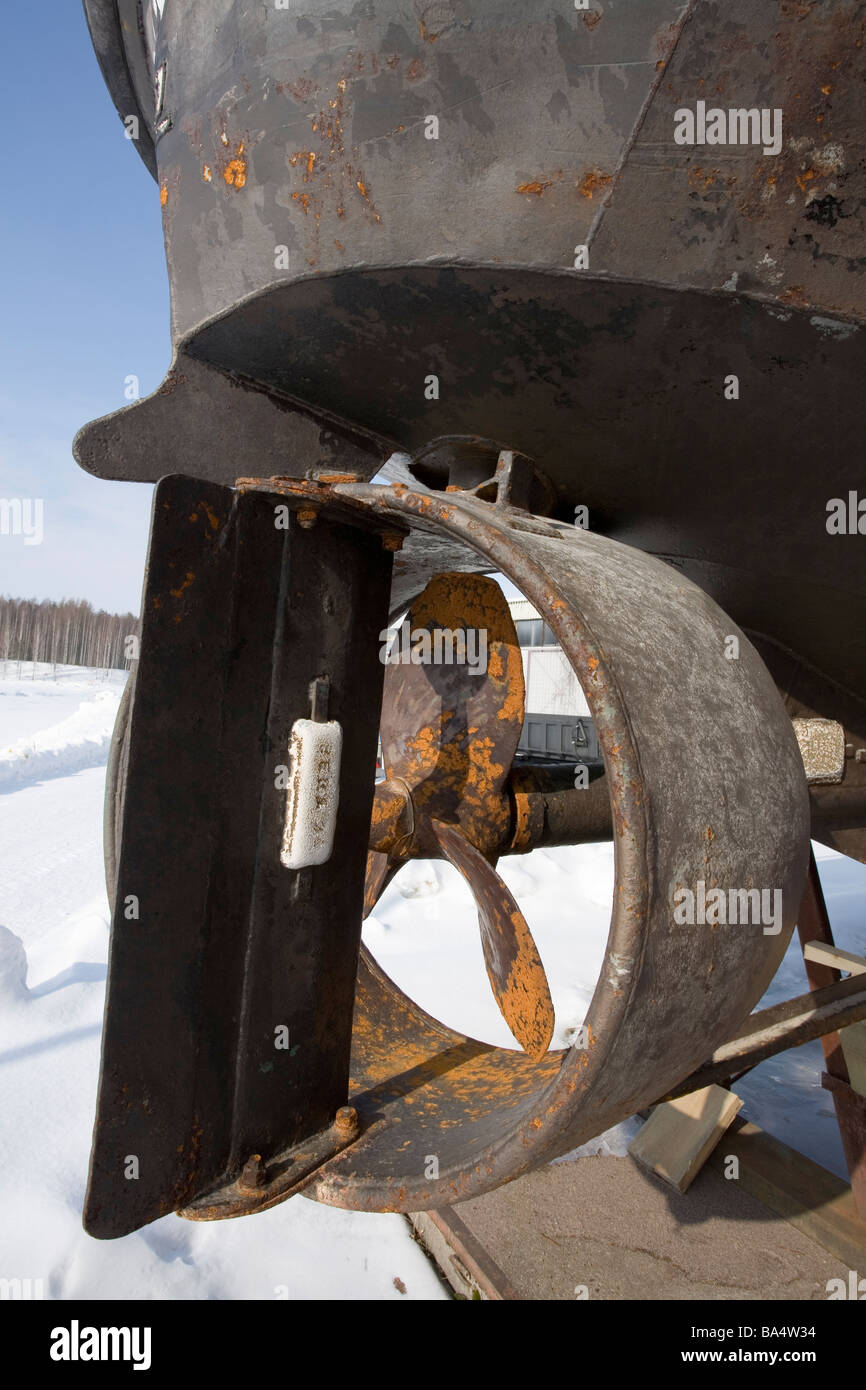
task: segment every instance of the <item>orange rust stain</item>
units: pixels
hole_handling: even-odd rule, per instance
[[[199,505],[203,508],[208,518],[209,523],[212,529],[216,531],[219,527],[219,519],[207,502],[202,501]]]
[[[299,150],[287,155],[287,162],[291,167],[303,166],[303,182],[315,184],[309,192],[298,191],[292,194],[293,200],[299,203],[306,214],[312,211],[315,222],[319,223],[323,214],[325,196],[330,193],[337,205],[337,214],[341,219],[345,214],[343,203],[346,182],[350,180],[366,203],[375,221],[380,223],[381,217],[373,205],[363,178],[347,161],[344,143],[343,120],[343,104],[348,88],[348,80],[344,74],[336,83],[336,96],[328,99],[327,106],[311,115],[311,133],[316,135],[324,148]],[[307,257],[309,264],[316,264],[319,254],[318,235],[316,231],[314,246],[309,249],[315,254]],[[355,55],[354,70],[362,71],[364,66],[363,55]]]
[[[340,241],[335,239],[335,245],[341,253],[345,251],[344,245]]]
[[[209,164],[204,164],[202,172],[203,180],[208,183],[212,182],[212,170]]]
[[[590,170],[585,174],[581,183],[576,185],[582,196],[588,199],[593,199],[595,192],[606,187],[612,182],[613,176],[598,170]]]
[[[782,301],[796,304],[804,307],[808,305],[808,299],[802,286],[797,285],[786,288],[780,297]]]
[[[688,179],[690,184],[694,187],[700,185],[706,188],[711,187],[716,181],[719,174],[719,170],[713,169],[708,171],[699,165],[689,170]]]
[[[821,85],[821,90],[824,95],[829,95],[832,90],[831,84]]]
[[[801,191],[805,191],[807,183],[813,180],[817,177],[815,170],[810,168],[802,174],[797,176],[796,181]]]
[[[163,207],[166,205],[168,198],[168,193],[167,184],[163,183],[160,190],[160,202]]]
[[[408,80],[413,81],[417,80],[424,76],[426,72],[426,67],[422,60],[415,58],[409,64],[407,70],[407,76]]]
[[[506,686],[505,698],[497,714],[498,719],[504,721],[517,721],[522,722],[525,697],[523,670],[519,646],[503,645],[506,664],[505,680]]]
[[[183,583],[176,589],[172,589],[170,592],[173,597],[177,599],[181,597],[185,590],[189,588],[193,583],[195,579],[194,571],[187,572]]]
[[[515,191],[519,194],[527,194],[542,197],[547,188],[552,186],[550,181],[533,181],[520,184]]]
[[[590,30],[594,30],[601,21],[602,15],[600,11],[589,11],[582,16],[584,25]]]
[[[246,160],[239,156],[229,161],[222,174],[227,185],[239,190],[245,186],[246,180]]]
[[[307,176],[312,175],[314,168],[317,156],[314,151],[297,151],[289,157],[289,164],[294,167],[303,162],[306,168]]]
[[[591,672],[595,672],[599,665],[599,660],[596,656],[592,656],[588,658],[588,665]]]

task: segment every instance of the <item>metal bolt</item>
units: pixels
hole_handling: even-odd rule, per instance
[[[333,1123],[339,1137],[344,1140],[350,1140],[356,1137],[359,1131],[359,1120],[356,1108],[349,1106],[343,1106],[337,1112]]]
[[[266,1170],[260,1154],[253,1154],[248,1159],[241,1173],[238,1184],[242,1189],[251,1191],[256,1190],[264,1186],[266,1182]]]
[[[302,529],[310,529],[315,526],[317,519],[317,512],[313,509],[300,509],[297,514],[298,523]]]
[[[855,762],[862,763],[866,762],[866,748],[861,748],[857,750],[855,757]]]

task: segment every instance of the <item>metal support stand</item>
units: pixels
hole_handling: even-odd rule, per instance
[[[853,1193],[859,1214],[866,1221],[866,1098],[853,1089],[838,1030],[823,1034],[821,1042],[825,1057],[826,1069],[822,1076],[822,1084],[832,1095]],[[804,964],[810,989],[814,991],[836,984],[841,980],[841,970],[809,958],[805,949],[811,941],[834,947],[833,934],[813,852],[810,852],[809,872],[798,922],[798,933],[804,952]]]
[[[866,1222],[866,1099],[862,1076],[851,1077],[839,1031],[848,1028],[862,1028],[866,1015],[866,960],[836,948],[814,856],[811,850],[808,876],[798,918],[798,930],[810,992],[749,1015],[734,1038],[717,1049],[709,1060],[660,1100],[669,1102],[710,1086],[729,1087],[765,1059],[820,1037],[826,1062],[821,1084],[832,1094],[856,1208],[860,1218]],[[851,977],[843,980],[841,970],[851,970]],[[858,1056],[852,1045],[851,1057]]]

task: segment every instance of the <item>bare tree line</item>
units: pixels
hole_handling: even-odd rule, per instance
[[[0,660],[86,666],[98,669],[126,669],[130,666],[128,637],[139,634],[139,619],[131,613],[119,615],[95,610],[87,600],[41,601],[0,597]]]

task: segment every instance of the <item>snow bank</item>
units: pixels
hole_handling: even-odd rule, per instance
[[[81,770],[105,765],[121,693],[117,685],[96,691],[66,718],[46,729],[19,737],[5,748],[0,747],[0,791],[6,791],[47,778],[67,775]]]
[[[26,1000],[28,993],[26,981],[28,964],[24,945],[20,938],[6,928],[0,925],[0,1009],[9,1004],[14,1004]]]

